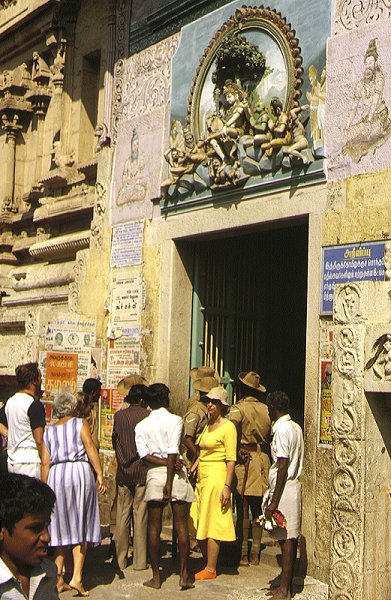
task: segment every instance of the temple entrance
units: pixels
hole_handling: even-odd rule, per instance
[[[198,242],[195,247],[192,344],[191,365],[211,365],[218,371],[229,393],[231,401],[235,402],[237,377],[239,372],[253,370],[259,373],[267,390],[281,389],[287,392],[292,402],[292,417],[303,425],[305,364],[308,244],[308,223],[293,221],[265,230]]]

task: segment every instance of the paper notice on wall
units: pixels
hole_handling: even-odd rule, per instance
[[[56,395],[62,391],[67,390],[74,394],[77,390],[78,376],[78,355],[73,353],[48,352],[46,358],[46,372],[45,391],[47,397]]]
[[[332,425],[332,360],[320,360],[320,423],[319,444],[332,446],[332,437],[331,433]]]
[[[110,388],[116,388],[120,380],[124,377],[132,373],[135,373],[139,371],[140,354],[140,344],[139,340],[132,340],[128,340],[129,345],[120,347],[116,346],[108,349],[107,372],[107,386]]]
[[[325,359],[332,359],[333,351],[333,335],[334,331],[332,326],[328,324],[321,325],[320,334],[320,358]]]
[[[134,267],[142,264],[142,253],[143,231],[144,220],[138,220],[119,225],[113,228],[111,251],[111,267],[115,268]]]
[[[141,273],[134,273],[129,272],[122,273],[113,279],[112,304],[112,325],[111,329],[116,338],[123,336],[130,337],[139,336],[140,332],[143,295],[143,286]]]
[[[59,319],[53,322],[49,322],[47,327],[45,344],[46,350],[50,350],[63,352],[90,353],[91,347],[95,345],[95,322],[90,320],[68,319]]]

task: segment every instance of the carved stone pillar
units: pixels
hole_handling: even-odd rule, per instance
[[[364,416],[365,410],[364,377],[364,346],[366,329],[363,320],[366,313],[365,300],[360,286],[356,284],[344,284],[335,287],[334,313],[335,325],[333,375],[333,420],[332,424],[334,451],[333,460],[332,495],[332,516],[330,600],[363,600],[363,562],[365,513],[364,506],[365,456],[365,439]]]
[[[107,127],[109,132],[111,127],[111,116],[114,78],[113,78],[115,58],[116,25],[116,10],[117,0],[110,0],[108,4],[107,33],[107,49],[106,68],[104,80],[104,98],[103,121]]]
[[[60,5],[59,14],[59,21],[65,31],[66,43],[66,61],[64,74],[62,102],[62,117],[60,121],[62,130],[61,143],[63,152],[67,154],[71,152],[72,111],[74,76],[75,42],[75,32],[78,13],[81,2],[80,0],[68,0]]]
[[[5,115],[2,118],[2,126],[6,133],[6,153],[5,176],[5,190],[1,208],[2,212],[16,212],[15,208],[14,199],[15,175],[15,159],[16,137],[18,132],[22,127],[19,123],[19,118],[16,113],[12,118]]]

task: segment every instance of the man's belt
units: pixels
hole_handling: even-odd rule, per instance
[[[256,443],[250,443],[244,444],[246,443],[241,443],[240,446],[241,449],[249,451],[257,451],[258,447],[258,444]]]

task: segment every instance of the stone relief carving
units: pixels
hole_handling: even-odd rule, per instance
[[[372,23],[378,20],[391,17],[391,0],[340,0],[337,7],[336,18],[336,23],[337,29],[342,31],[352,30],[361,26]]]
[[[187,126],[184,132],[178,125],[178,120],[171,124],[171,145],[165,156],[170,168],[170,177],[162,182],[162,197],[173,200],[210,188],[219,188],[244,184],[250,176],[273,174],[279,170],[305,167],[315,160],[302,120],[308,121],[307,112],[310,108],[316,122],[312,118],[314,143],[323,157],[323,146],[325,79],[324,73],[320,83],[313,79],[313,88],[308,98],[311,104],[299,105],[303,75],[301,51],[295,33],[280,13],[268,8],[242,7],[221,27],[205,50],[193,81],[188,104]],[[269,43],[276,44],[277,39],[286,50],[282,61],[281,48],[277,45],[270,54],[265,51]],[[251,38],[242,25],[251,22]],[[273,74],[281,68],[282,78],[277,82]],[[269,30],[273,30],[274,42],[270,41]],[[188,145],[186,136],[193,138]]]
[[[376,392],[391,393],[391,329],[388,323],[373,326],[368,326],[367,332],[366,358],[364,384],[365,382],[365,390],[371,392]]]
[[[57,46],[56,54],[54,58],[53,63],[50,68],[51,76],[52,83],[56,86],[61,86],[63,82],[64,78],[65,59],[66,51],[66,39],[61,39]]]
[[[385,244],[384,251],[384,257],[385,277],[385,281],[390,281],[391,279],[391,244],[388,240]]]
[[[68,304],[70,312],[76,313],[80,313],[80,291],[81,285],[85,277],[86,272],[87,268],[87,252],[89,252],[85,250],[77,253],[76,261],[72,271],[73,282],[69,285],[69,289]]]
[[[362,319],[362,296],[360,288],[356,283],[347,283],[339,288],[335,293],[334,302],[334,318],[339,323],[350,323]],[[346,333],[348,335],[347,330]]]
[[[115,66],[114,75],[113,129],[113,143],[116,141],[118,126],[121,121],[145,114],[169,103],[169,99],[171,76],[171,60],[178,46],[179,40],[179,34],[151,47],[139,54],[131,57],[126,62],[122,59],[118,60]]]
[[[94,216],[93,220],[91,224],[91,248],[97,248],[102,247],[103,241],[103,235],[104,217],[106,210],[106,189],[101,182],[97,182],[95,187],[96,193],[96,198],[94,212]]]
[[[9,372],[13,372],[18,365],[25,363],[24,359],[25,353],[25,340],[21,340],[21,343],[14,344],[14,343],[10,344],[8,351],[7,357],[7,361],[8,367]]]
[[[122,206],[126,204],[134,202],[141,203],[145,200],[147,193],[148,185],[148,181],[145,170],[145,162],[143,154],[139,151],[139,138],[137,130],[134,127],[130,141],[130,155],[125,162],[122,175],[122,184],[116,197],[116,202],[117,206]]]
[[[101,151],[104,146],[110,145],[110,138],[107,125],[103,123],[98,123],[95,129],[95,137],[97,138],[97,142],[95,148],[95,154],[97,154]]]
[[[312,88],[306,93],[310,108],[310,122],[311,134],[313,142],[314,152],[319,156],[324,156],[325,111],[326,89],[326,67],[323,68],[319,82],[317,68],[314,65],[310,65],[308,72],[308,77]]]
[[[361,598],[360,592],[362,580],[362,553],[360,549],[360,541],[363,529],[364,512],[360,495],[363,465],[362,441],[363,387],[363,352],[365,329],[363,325],[357,324],[335,326],[335,372],[333,378],[334,399],[332,428],[333,432],[333,474],[332,478],[333,492],[332,496],[333,508],[331,552],[331,568],[330,597],[342,600]],[[346,286],[340,286],[336,289],[343,293],[340,299],[340,314],[344,323],[356,317],[357,299],[361,297],[361,289],[355,285],[356,301],[350,304],[349,300],[352,289],[346,291]]]
[[[16,4],[18,0],[0,0],[0,10],[8,8]]]
[[[123,117],[128,119],[148,113],[160,107],[168,104],[171,78],[171,62],[172,58],[175,53],[179,43],[179,36],[174,36],[129,59],[126,63],[126,70],[125,81],[123,91]]]
[[[364,71],[363,76],[356,85],[352,107],[345,128],[346,142],[343,147],[342,153],[351,157],[353,161],[357,163],[370,152],[374,153],[391,135],[391,123],[388,108],[385,103],[383,95],[385,80],[383,72],[379,63],[376,39],[371,39],[364,58]]]

